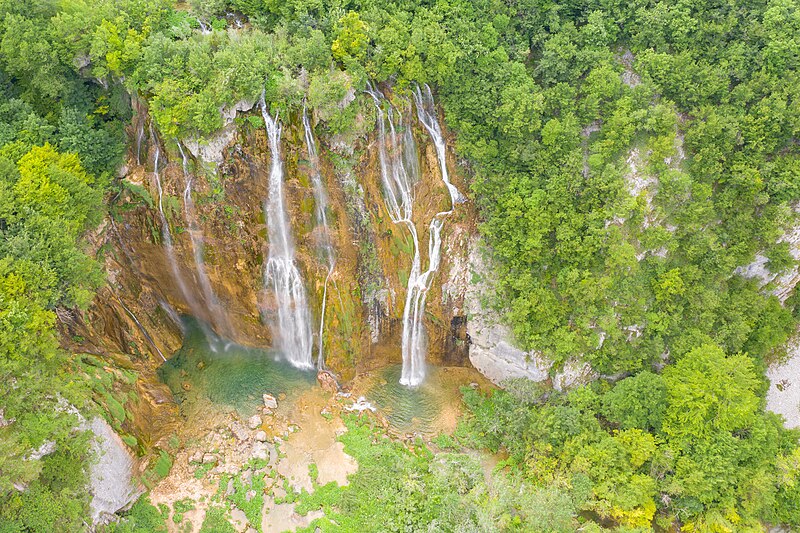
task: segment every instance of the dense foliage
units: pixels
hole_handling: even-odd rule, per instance
[[[507,464],[536,486],[558,487],[568,491],[579,508],[628,527],[649,527],[654,523],[666,528],[677,521],[688,531],[761,531],[761,522],[798,524],[799,472],[797,434],[784,431],[779,416],[762,412],[758,395],[759,379],[751,361],[744,355],[726,355],[719,347],[708,345],[697,347],[660,376],[646,371],[611,385],[603,381],[565,393],[548,393],[522,382],[510,383],[508,389],[485,398],[469,389],[464,396],[472,411],[460,431],[467,443],[508,450]]]
[[[578,524],[575,507],[568,492],[557,486],[534,487],[525,480],[503,474],[487,476],[479,454],[475,450],[461,449],[446,439],[439,443],[455,449],[443,449],[435,453],[419,440],[412,449],[385,436],[381,430],[350,417],[347,421],[348,432],[340,437],[345,446],[345,451],[356,459],[359,465],[358,471],[350,477],[348,486],[340,487],[334,482],[315,488],[314,493],[300,493],[297,511],[302,514],[318,509],[325,510],[325,517],[313,521],[305,531],[312,532],[319,528],[325,532],[374,531],[404,532],[409,531],[521,531],[556,533],[574,531]]]
[[[82,17],[91,10],[61,12],[49,2],[30,6],[25,3],[0,1],[0,227],[0,450],[0,531],[82,531],[88,512],[88,495],[84,485],[90,457],[89,436],[75,428],[79,421],[71,409],[86,406],[90,389],[75,370],[71,356],[60,350],[55,326],[57,308],[85,308],[104,279],[100,266],[84,253],[83,234],[98,224],[103,216],[103,192],[123,153],[122,121],[130,116],[121,91],[86,82],[75,68],[75,52],[67,35],[82,36]]]
[[[193,0],[189,6],[165,0],[0,1],[0,406],[0,531],[74,530],[85,512],[85,442],[71,431],[75,421],[58,407],[62,399],[80,407],[88,390],[68,372],[71,357],[59,350],[54,327],[58,307],[84,308],[103,279],[99,267],[83,253],[82,236],[100,220],[104,192],[123,153],[123,126],[130,118],[132,98],[146,103],[160,133],[166,137],[209,137],[223,124],[221,110],[262,95],[278,110],[312,109],[323,137],[352,141],[367,133],[371,106],[361,93],[369,79],[403,92],[417,83],[430,83],[442,104],[483,216],[482,234],[497,265],[499,294],[519,342],[560,364],[573,358],[589,362],[599,373],[628,376],[614,385],[603,382],[562,395],[511,388],[488,399],[466,396],[474,412],[461,439],[510,452],[509,464],[522,471],[515,490],[547,504],[506,502],[484,515],[459,515],[447,497],[454,489],[465,502],[482,497],[480,483],[453,489],[453,472],[440,475],[415,454],[399,449],[373,460],[375,475],[394,467],[442,497],[416,500],[398,485],[391,494],[362,493],[375,508],[344,496],[337,504],[342,520],[366,513],[399,529],[451,519],[447,527],[478,527],[493,520],[510,528],[551,519],[524,515],[532,509],[563,509],[549,530],[569,530],[579,510],[630,528],[677,520],[686,530],[755,530],[759,521],[800,523],[797,513],[798,439],[763,411],[761,369],[778,355],[796,326],[794,297],[784,306],[759,279],[747,279],[737,270],[762,253],[772,274],[788,272],[796,263],[781,235],[796,222],[793,207],[800,199],[799,8],[796,0],[667,3],[654,0],[627,2],[492,0],[377,1],[373,0]],[[30,461],[30,452],[51,440],[58,451]],[[458,457],[442,468],[461,468]]]

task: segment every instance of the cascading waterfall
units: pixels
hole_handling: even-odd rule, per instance
[[[321,304],[320,321],[318,337],[318,346],[317,367],[321,369],[324,367],[323,338],[325,317],[328,283],[335,267],[335,256],[333,246],[330,239],[329,229],[326,212],[328,204],[327,195],[323,185],[319,167],[319,160],[315,141],[305,105],[303,111],[303,123],[306,143],[311,169],[311,177],[316,206],[315,214],[317,226],[322,228],[323,232],[320,243],[321,249],[325,258],[328,269],[323,288],[323,295]]]
[[[160,178],[159,170],[160,154],[160,145],[150,125],[150,134],[155,146],[154,171],[154,177],[158,193],[158,207],[162,228],[162,237],[166,251],[167,257],[173,277],[178,286],[179,290],[191,312],[194,316],[201,316],[203,308],[187,285],[182,275],[175,256],[174,247],[170,228],[163,207],[163,190]],[[217,351],[217,345],[211,345],[213,352]],[[203,323],[204,328],[208,327]]]
[[[188,288],[182,275],[175,256],[174,247],[170,229],[163,207],[163,190],[160,178],[159,170],[160,154],[160,145],[152,130],[152,124],[150,132],[155,147],[154,168],[154,177],[158,193],[158,207],[162,230],[162,237],[166,251],[167,258],[175,281],[184,299],[192,312],[196,314],[200,308],[199,304],[193,294]]]
[[[424,309],[424,300],[420,299],[419,282],[421,274],[421,264],[418,234],[412,219],[413,209],[413,186],[420,176],[416,160],[416,148],[410,128],[406,128],[402,136],[398,134],[394,124],[394,110],[390,105],[385,114],[381,104],[384,96],[369,85],[367,92],[373,97],[377,109],[379,138],[378,147],[385,202],[391,219],[396,224],[404,224],[411,234],[413,245],[413,255],[403,315],[402,350],[402,370],[400,383],[409,386],[419,385],[425,378],[425,345],[423,337],[422,315],[419,311]],[[402,128],[402,115],[398,114],[398,123]]]
[[[434,274],[438,271],[441,261],[441,233],[445,218],[453,212],[455,205],[463,200],[461,193],[450,181],[446,165],[446,147],[436,114],[435,107],[429,86],[425,84],[426,90],[424,99],[418,85],[414,94],[418,118],[430,135],[435,145],[442,178],[451,198],[451,206],[449,210],[437,213],[431,221],[429,229],[429,245],[428,249],[429,265],[426,271],[413,280],[410,277],[408,292],[411,296],[412,303],[411,318],[408,324],[413,328],[409,336],[409,357],[411,365],[406,372],[405,357],[401,383],[411,385],[419,384],[424,378],[424,366],[426,347],[423,321],[427,296]]]
[[[428,250],[429,265],[426,271],[421,271],[418,234],[412,220],[413,206],[413,185],[419,178],[418,161],[413,137],[410,128],[406,127],[403,136],[398,135],[393,119],[394,111],[390,105],[385,114],[381,105],[384,96],[370,85],[367,90],[374,100],[378,113],[379,147],[379,157],[386,204],[392,221],[406,225],[411,233],[414,250],[403,316],[402,353],[403,362],[400,383],[409,386],[418,386],[425,379],[425,359],[427,347],[423,322],[427,296],[434,275],[441,263],[441,233],[445,217],[452,213],[454,206],[462,200],[462,195],[450,181],[446,166],[446,156],[444,139],[437,119],[430,89],[427,85],[424,97],[418,86],[414,94],[418,118],[430,135],[435,145],[443,181],[449,191],[452,206],[450,210],[437,213],[430,222]],[[398,126],[402,128],[402,117],[399,113]]]
[[[305,290],[302,279],[294,261],[294,245],[289,226],[283,195],[283,168],[280,151],[281,128],[277,116],[274,118],[269,115],[263,95],[260,104],[269,142],[271,157],[271,164],[269,180],[269,196],[265,208],[268,227],[269,247],[267,264],[265,270],[265,285],[272,288],[275,298],[277,316],[271,320],[273,334],[279,348],[291,364],[299,368],[313,368],[312,351],[312,336],[310,318]]]
[[[437,216],[451,214],[455,205],[464,201],[464,197],[456,187],[450,182],[446,164],[446,147],[443,135],[438,120],[435,106],[432,94],[429,85],[425,83],[425,93],[423,94],[419,86],[416,86],[414,96],[417,112],[418,119],[429,133],[434,143],[440,167],[443,182],[445,183],[451,198],[451,210],[437,214]]]
[[[141,145],[144,135],[144,125],[141,121],[138,127],[137,138],[137,165],[141,165]]]
[[[148,332],[141,323],[136,316],[122,301],[115,293],[114,297],[124,310],[131,318],[149,343],[156,351],[163,361],[166,362],[167,360],[164,355]]]
[[[214,291],[207,273],[203,256],[204,241],[201,229],[198,224],[192,196],[192,186],[193,178],[188,169],[188,159],[180,143],[177,143],[182,159],[182,163],[185,185],[183,196],[184,204],[184,212],[190,238],[198,281],[204,298],[209,316],[215,329],[224,334],[231,334],[231,327],[228,317]]]

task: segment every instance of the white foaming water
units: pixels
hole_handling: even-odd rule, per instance
[[[464,198],[458,189],[450,182],[446,164],[446,146],[438,120],[435,105],[429,85],[425,83],[425,93],[423,94],[419,86],[415,87],[414,98],[417,110],[418,119],[429,133],[434,143],[436,150],[443,182],[445,183],[451,198],[452,208],[458,203],[464,202]],[[453,209],[450,210],[439,214],[451,214]]]
[[[267,264],[265,270],[265,285],[272,288],[275,298],[276,308],[276,316],[270,320],[277,346],[291,364],[299,368],[313,368],[312,351],[312,336],[310,318],[305,290],[302,279],[294,261],[294,245],[290,230],[283,197],[283,168],[280,151],[281,128],[276,116],[274,119],[269,115],[262,94],[261,109],[268,137],[271,156],[271,164],[269,180],[269,197],[265,205],[266,217],[268,227],[269,249]]]
[[[137,138],[137,165],[141,165],[141,145],[144,135],[144,123],[140,122],[138,127]]]
[[[183,196],[184,204],[184,212],[190,238],[198,281],[205,301],[209,317],[215,329],[222,334],[231,335],[231,327],[227,314],[216,295],[213,289],[205,267],[203,256],[204,237],[198,224],[192,196],[192,186],[193,178],[188,169],[188,159],[180,143],[177,144],[182,158],[182,165],[185,183]]]
[[[439,267],[441,242],[440,235],[442,222],[436,217],[430,222],[429,267],[423,274],[421,264],[418,233],[412,220],[414,198],[412,188],[419,178],[417,150],[410,127],[403,128],[402,115],[398,114],[398,126],[404,130],[400,136],[394,124],[394,110],[390,105],[385,114],[380,104],[384,96],[370,85],[367,92],[374,98],[378,114],[379,156],[386,205],[393,223],[406,225],[411,235],[413,244],[413,255],[403,315],[401,385],[418,386],[425,379],[425,361],[427,346],[423,321],[426,298],[432,275]]]
[[[315,212],[317,225],[323,230],[320,246],[325,257],[328,269],[323,288],[323,295],[321,304],[320,323],[318,337],[318,345],[317,368],[324,369],[323,337],[328,283],[335,267],[335,256],[333,246],[331,242],[326,212],[328,204],[327,195],[324,188],[319,168],[319,160],[315,142],[307,111],[304,105],[303,114],[303,121],[307,150],[311,167],[311,176],[315,199],[316,208]]]

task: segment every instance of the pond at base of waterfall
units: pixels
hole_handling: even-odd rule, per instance
[[[399,383],[402,370],[401,365],[394,365],[373,372],[361,378],[355,388],[378,410],[388,423],[393,432],[402,434],[415,433],[432,437],[442,432],[453,432],[459,416],[463,408],[460,387],[472,384],[487,390],[490,386],[487,380],[473,369],[464,367],[428,367],[425,381],[417,387],[407,387]]]
[[[205,325],[191,317],[184,317],[185,336],[183,345],[159,370],[159,376],[169,387],[182,409],[195,405],[210,404],[234,409],[243,415],[251,414],[263,404],[262,394],[283,395],[291,398],[315,384],[315,372],[297,369],[288,363],[277,350],[252,348],[239,345],[216,335]]]

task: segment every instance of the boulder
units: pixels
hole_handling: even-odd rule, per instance
[[[260,460],[266,461],[270,459],[270,452],[268,447],[266,443],[257,441],[253,446],[251,454],[251,457]]]
[[[262,423],[262,418],[257,415],[253,415],[248,419],[247,424],[249,428],[249,429],[254,430],[258,428]]]
[[[236,439],[240,441],[244,441],[248,439],[249,433],[246,428],[236,421],[231,424],[230,429]]]
[[[337,381],[331,372],[324,370],[320,370],[317,375],[317,380],[319,384],[322,389],[328,392],[334,393],[338,392],[340,388]]]
[[[212,464],[217,462],[217,457],[213,454],[209,453],[205,453],[202,458],[203,465],[204,464]]]
[[[276,409],[278,405],[276,398],[273,395],[269,394],[263,394],[263,398],[264,406],[269,409]]]
[[[92,520],[95,524],[105,523],[115,519],[115,513],[128,508],[143,493],[143,489],[134,474],[139,468],[136,459],[110,425],[100,417],[95,417],[88,424],[85,420],[82,424],[94,433],[95,439],[92,445],[98,458],[91,466],[89,476],[89,487],[92,497],[90,505]]]

